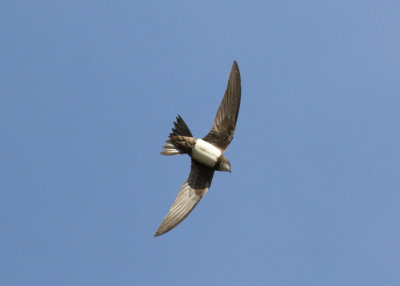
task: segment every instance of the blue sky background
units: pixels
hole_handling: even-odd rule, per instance
[[[2,1],[0,12],[0,285],[364,285],[400,285],[400,1],[159,1],[81,1]],[[232,173],[217,173],[209,192],[188,218],[174,230],[156,239],[153,235],[169,209],[188,174],[190,162],[188,156],[164,157],[159,154],[177,114],[182,116],[196,136],[202,137],[209,131],[226,86],[233,59],[238,61],[242,76],[242,102],[235,138],[226,154],[232,165]]]

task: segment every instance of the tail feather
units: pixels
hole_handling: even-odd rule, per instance
[[[180,115],[178,115],[175,122],[174,123],[175,128],[172,129],[173,132],[169,135],[177,135],[182,136],[193,137],[193,136],[190,130],[185,122]]]
[[[174,144],[168,143],[168,141],[165,141],[167,142],[167,145],[163,146],[164,149],[166,149],[161,152],[162,155],[177,155],[182,153],[173,145]]]
[[[171,141],[171,136],[182,136],[193,137],[193,136],[189,128],[185,122],[179,114],[176,119],[176,122],[174,122],[174,128],[172,128],[172,133],[170,133],[169,138],[166,142],[167,143],[164,147],[163,145],[164,150],[160,153],[163,155],[175,155],[182,154],[186,153],[182,150],[181,150],[174,145],[172,139]]]

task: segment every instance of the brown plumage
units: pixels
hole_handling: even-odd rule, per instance
[[[237,119],[238,117],[241,99],[241,79],[238,65],[235,60],[232,69],[225,94],[223,99],[220,105],[215,118],[214,124],[211,130],[203,139],[209,142],[218,147],[224,151],[229,145],[232,141],[236,126]]]
[[[176,199],[169,212],[160,226],[155,235],[156,236],[162,235],[172,229],[188,216],[193,209],[197,205],[207,192],[211,184],[212,178],[214,174],[214,170],[192,160],[191,171],[189,177],[180,190]]]
[[[184,121],[180,115],[178,115],[174,123],[174,127],[169,135],[169,139],[166,141],[167,145],[163,146],[164,150],[160,153],[163,155],[172,155],[190,153],[192,148],[194,147],[195,141],[191,132],[187,125]]]
[[[169,139],[167,142],[168,144],[163,147],[167,149],[168,149],[170,145],[168,145],[169,144],[173,144],[174,148],[178,150],[180,154],[191,154],[191,151],[195,145],[196,141],[196,139],[192,137],[175,135],[170,135]],[[167,151],[164,151],[160,153],[164,155],[170,155],[165,153]]]
[[[217,112],[212,130],[202,139],[208,143],[201,143],[202,147],[211,148],[210,154],[214,154],[213,148],[220,151],[220,155],[212,168],[207,166],[192,158],[191,169],[189,177],[180,190],[176,199],[162,223],[154,236],[159,236],[167,232],[172,229],[185,219],[204,196],[210,187],[215,170],[226,171],[230,171],[230,163],[223,153],[227,148],[232,140],[235,131],[241,99],[241,81],[239,68],[235,60],[234,61],[230,75],[226,92]],[[197,140],[201,141],[203,140],[194,138],[190,130],[182,118],[178,116],[171,133],[161,154],[166,155],[189,154],[191,157],[193,148],[197,148]],[[211,144],[216,147],[206,147]]]

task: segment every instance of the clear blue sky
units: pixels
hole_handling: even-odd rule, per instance
[[[394,1],[114,1],[2,1],[0,12],[0,285],[76,285],[329,285],[400,285],[400,1]],[[242,102],[235,138],[226,153],[232,164],[232,173],[216,173],[210,190],[191,215],[174,230],[158,238],[153,236],[189,173],[190,160],[187,156],[165,157],[159,154],[178,113],[185,119],[195,136],[202,137],[209,131],[225,89],[233,60],[237,60],[242,74]]]

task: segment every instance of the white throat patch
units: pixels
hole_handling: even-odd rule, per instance
[[[199,162],[202,163],[207,166],[213,168],[217,162],[218,158],[222,153],[218,148],[211,144],[201,139],[197,139],[194,147],[192,150],[192,157]]]

